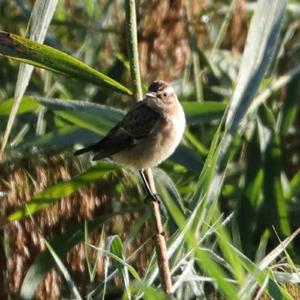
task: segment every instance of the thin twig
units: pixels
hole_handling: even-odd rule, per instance
[[[171,294],[172,292],[172,287],[171,276],[168,259],[165,235],[163,229],[162,221],[160,211],[159,202],[156,196],[157,194],[151,169],[143,171],[147,182],[146,186],[148,186],[151,194],[151,203],[150,207],[154,216],[155,242],[156,251],[159,269],[163,288],[166,293]],[[142,100],[142,93],[138,54],[137,33],[135,0],[125,0],[128,38],[128,52],[130,63],[134,94],[137,101]]]

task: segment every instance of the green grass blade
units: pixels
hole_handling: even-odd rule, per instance
[[[123,281],[125,289],[127,290],[129,286],[129,281],[130,283],[129,277],[128,270],[126,262],[124,255],[124,251],[122,241],[118,235],[114,235],[116,236],[111,237],[111,244],[110,250],[113,255],[118,258],[118,260],[114,260],[114,263],[122,276]],[[136,271],[135,274],[137,275]]]
[[[43,1],[45,0],[36,0],[30,18],[27,30],[29,34],[29,39],[38,42],[43,43],[46,36],[47,31],[53,16],[57,5],[58,0]],[[15,101],[9,117],[2,141],[1,152],[5,149],[7,143],[21,102],[24,95],[33,71],[33,66],[25,64],[20,64],[19,70],[18,77],[15,89],[15,96],[14,94]]]
[[[25,276],[21,287],[20,294],[21,299],[32,299],[39,284],[50,270],[52,268],[55,266],[55,262],[48,249],[38,254],[29,268]],[[84,240],[84,224],[82,223],[74,226],[70,229],[54,238],[49,241],[58,256],[62,257],[79,242]],[[132,211],[137,211],[138,207],[134,207],[107,215],[102,216],[88,222],[88,228],[89,232],[91,232],[116,215],[125,214]]]
[[[295,197],[300,194],[300,171],[298,171],[291,180],[289,184],[288,190],[286,192],[284,196],[287,201],[293,199],[291,198]]]
[[[258,132],[256,129],[252,138],[249,142],[246,150],[245,157],[246,168],[245,173],[245,184],[242,190],[241,197],[237,207],[236,218],[238,223],[240,235],[241,246],[245,254],[249,256],[249,257],[253,257],[254,253],[253,253],[256,248],[254,245],[254,229],[256,225],[257,217],[257,211],[259,200],[261,196],[262,192],[263,176],[264,175],[262,165],[262,156],[260,152],[260,148],[258,136]]]
[[[89,130],[84,129],[73,125],[68,124],[63,127],[36,138],[32,141],[22,144],[11,151],[13,157],[15,152],[19,156],[24,157],[30,153],[34,154],[39,152],[46,153],[53,153],[72,148],[74,144],[88,144],[93,143],[100,139],[99,135],[94,133]],[[11,158],[9,153],[8,158],[9,159]]]
[[[218,284],[219,287],[222,291],[229,299],[238,300],[237,291],[233,284],[226,280],[226,274],[220,266],[215,262],[209,256],[206,252],[199,248],[197,243],[197,239],[193,230],[189,227],[184,237],[185,241],[188,245],[190,249],[194,248],[196,259],[197,257],[197,262],[204,272],[208,274],[214,278]],[[189,226],[186,221],[185,218],[179,209],[177,205],[175,205],[173,201],[168,194],[166,190],[163,190],[162,185],[160,191],[160,192],[170,213],[181,231],[185,231],[186,226]]]
[[[203,67],[206,67],[212,72],[213,76],[214,76],[219,79],[221,78],[221,72],[217,65],[212,61],[211,57],[209,57],[201,47],[197,47],[197,49],[196,50],[199,57],[200,62]]]
[[[131,95],[131,91],[116,81],[104,74],[94,69],[73,57],[63,52],[53,48],[30,40],[8,32],[0,32],[0,54],[25,63],[31,64],[35,66],[76,78],[81,79],[94,84],[105,87],[120,93]]]
[[[262,206],[260,209],[261,216],[258,223],[264,227],[276,226],[276,230],[278,230],[285,235],[290,234],[290,229],[288,215],[288,204],[287,200],[284,196],[283,191],[282,179],[281,177],[283,168],[282,161],[282,153],[280,139],[275,129],[275,117],[271,110],[266,105],[261,107],[259,114],[261,123],[260,128],[261,133],[260,144],[264,152],[263,170],[264,174],[263,189],[264,201]]]
[[[189,170],[195,173],[195,174],[199,174],[199,172],[201,169],[203,165],[203,161],[196,151],[184,145],[180,144],[177,148],[175,152],[169,159],[176,163],[177,163],[184,166]]]
[[[80,127],[85,128],[102,135],[106,133],[109,130],[123,117],[124,113],[120,110],[104,105],[97,104],[80,101],[70,100],[66,101],[58,99],[52,99],[38,98],[37,101],[47,108],[52,110],[59,116]]]
[[[230,104],[226,122],[228,128],[230,132],[234,132],[238,127],[240,123],[245,116],[248,109],[271,60],[275,50],[283,16],[287,2],[286,0],[276,0],[272,1],[264,0],[259,0],[257,4],[253,18],[252,18],[246,43],[246,47],[244,51],[236,87]]]
[[[106,131],[113,126],[121,119],[124,114],[123,111],[109,106],[75,100],[66,100],[42,98],[37,98],[37,101],[46,107],[57,112],[58,111],[65,113],[60,113],[60,115],[75,124],[97,132],[97,128],[106,127]],[[226,104],[218,102],[209,101],[201,103],[193,102],[184,102],[182,103],[186,116],[188,125],[195,125],[204,122],[208,122],[220,119],[222,116],[226,108]],[[73,122],[71,117],[74,117]]]
[[[183,107],[186,115],[188,125],[193,125],[198,124],[204,122],[209,122],[215,120],[220,120],[223,115],[227,105],[226,103],[210,101],[206,101],[204,102],[182,102]]]
[[[277,128],[279,128],[280,134],[282,136],[286,136],[288,133],[288,131],[295,120],[297,116],[297,113],[299,109],[299,104],[298,97],[300,90],[300,86],[299,84],[300,80],[300,76],[299,74],[293,78],[289,84],[287,90],[287,95],[285,100],[284,100],[282,108],[278,119]]]
[[[243,283],[245,276],[245,271],[244,271],[242,263],[239,256],[238,256],[236,252],[232,251],[232,245],[233,243],[225,227],[221,226],[218,226],[216,230],[217,234],[218,243],[221,250],[225,259],[232,269],[232,273],[236,280],[241,284]]]
[[[208,154],[208,150],[205,146],[190,130],[186,129],[184,135],[185,137],[193,147],[194,148],[195,148],[200,155],[206,156]]]
[[[279,139],[276,133],[274,133],[266,150],[265,156],[264,171],[264,183],[263,187],[264,197],[264,204],[262,210],[262,217],[267,226],[275,225],[279,226],[277,228],[285,235],[289,235],[291,230],[290,229],[288,214],[287,199],[284,198],[283,189],[281,179],[281,172],[282,168],[281,163],[281,154],[279,142]]]
[[[285,86],[289,84],[294,86],[295,83],[292,84],[292,81],[297,81],[295,77],[299,77],[300,70],[300,66],[296,65],[298,66],[295,67],[285,74],[281,76],[275,80],[269,85],[267,89],[263,90],[258,96],[256,96],[251,105],[249,109],[249,114],[250,118],[257,111],[258,107],[274,94],[278,91]],[[287,108],[294,105],[293,101],[292,100],[289,96],[286,97],[290,98],[288,102],[288,107],[283,106],[281,113]],[[281,120],[280,119],[279,126],[280,130],[282,130],[280,127],[286,123]],[[281,117],[285,117],[283,113]],[[284,126],[285,130],[287,126]],[[290,89],[289,87],[288,90]]]
[[[274,261],[279,260],[280,255],[281,255],[300,232],[300,228],[295,231],[288,237],[284,240],[275,248],[267,255],[257,263],[248,262],[245,266],[248,267],[249,274],[245,283],[240,289],[239,296],[240,294],[240,299],[249,299],[249,295],[253,294],[257,286],[257,282],[261,284],[261,276],[265,277],[267,275],[265,271]]]
[[[223,41],[231,20],[234,13],[235,8],[237,4],[236,2],[237,2],[236,0],[232,0],[228,10],[223,21],[216,37],[212,48],[212,54],[218,49],[219,49]]]
[[[210,149],[214,152],[207,164],[215,167],[210,175],[210,179],[208,180],[201,176],[199,181],[204,181],[208,183],[202,194],[206,194],[207,201],[210,203],[218,198],[223,182],[227,166],[234,149],[231,146],[234,139],[234,134],[239,130],[241,134],[245,126],[239,127],[242,121],[247,125],[246,120],[247,111],[264,75],[274,52],[284,11],[286,6],[286,0],[275,0],[271,2],[267,0],[259,0],[257,4],[256,9],[252,18],[247,39],[246,46],[244,51],[236,87],[229,106],[226,122],[225,131],[221,141],[218,146]]]
[[[70,291],[75,298],[81,300],[83,299],[80,294],[77,288],[68,271],[66,267],[63,263],[59,256],[57,255],[55,251],[52,247],[50,243],[46,240],[44,240],[45,242],[46,247],[49,252],[54,260],[58,268],[63,275],[66,281]]]
[[[22,101],[18,110],[18,114],[26,113],[27,112],[35,111],[40,105],[31,97],[25,96],[27,97],[23,97]],[[0,119],[3,118],[3,119],[8,117],[10,114],[14,101],[14,99],[10,98],[12,99],[8,99],[0,103]]]
[[[185,10],[187,21],[188,27],[188,31],[189,43],[192,54],[193,76],[196,93],[196,98],[198,102],[202,102],[203,100],[203,88],[201,78],[201,69],[199,56],[197,52],[198,45],[197,44],[197,37],[195,28],[192,20],[192,16],[191,12],[192,8],[191,3],[190,1],[186,1],[184,2],[185,6]]]
[[[135,282],[130,286],[130,290],[132,294],[137,294],[142,293],[143,295],[143,297],[137,297],[136,299],[158,300],[172,300],[175,298],[170,295],[168,295],[161,290],[162,289],[157,289],[150,286],[141,282]],[[124,300],[128,300],[129,298],[125,295],[123,298]]]
[[[118,270],[122,277],[125,289],[129,292],[129,286],[130,282],[128,270],[131,274],[136,280],[140,280],[140,278],[138,274],[134,268],[127,263],[124,255],[124,251],[123,244],[119,236],[115,235],[110,237],[109,237],[107,245],[107,250],[104,251],[105,254],[113,258],[113,263],[114,265]],[[99,250],[101,251],[102,250],[94,246],[94,248]]]

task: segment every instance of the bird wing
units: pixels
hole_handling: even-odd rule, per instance
[[[148,136],[153,133],[157,130],[162,119],[161,115],[150,107],[143,101],[139,102],[129,111],[121,122],[120,125],[122,129],[135,139],[141,139]]]
[[[78,155],[82,153],[92,151],[97,153],[93,158],[93,160],[98,160],[112,155],[127,149],[140,142],[145,138],[156,131],[162,119],[159,113],[150,108],[145,102],[141,101],[136,104],[115,127],[113,127],[105,137],[97,143],[95,144],[79,150],[75,152],[75,155]]]

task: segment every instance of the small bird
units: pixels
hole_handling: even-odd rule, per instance
[[[142,170],[154,167],[158,165],[169,157],[175,150],[182,138],[186,123],[183,109],[172,86],[162,80],[157,80],[152,83],[149,88],[142,101],[137,102],[133,107],[116,126],[111,129],[106,136],[97,143],[78,150],[73,154],[78,155],[92,151],[95,155],[92,160],[99,160],[110,156],[114,161]]]

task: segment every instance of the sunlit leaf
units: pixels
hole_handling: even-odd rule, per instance
[[[230,131],[233,132],[237,129],[240,123],[244,118],[262,79],[271,61],[271,59],[275,50],[283,16],[287,2],[286,0],[275,0],[273,1],[261,0],[257,2],[257,6],[251,22],[244,51],[238,78],[235,90],[231,100],[226,122]]]
[[[64,127],[59,129],[55,131],[52,131],[42,136],[37,137],[33,141],[24,143],[17,147],[12,149],[11,152],[15,152],[19,155],[25,155],[29,153],[36,153],[40,151],[44,153],[50,153],[57,152],[68,149],[68,150],[72,151],[74,144],[91,144],[100,139],[100,135],[88,130],[72,125],[65,125]]]
[[[22,101],[18,110],[18,114],[34,111],[41,106],[31,97],[24,97]],[[0,118],[7,118],[9,115],[13,105],[14,101],[13,99],[9,99],[0,103]]]
[[[288,190],[285,194],[286,201],[287,200],[289,200],[293,198],[300,194],[300,171],[298,171],[294,176],[290,182]]]
[[[227,105],[226,103],[209,101],[204,101],[206,102],[182,102],[183,107],[186,115],[188,125],[198,124],[203,122],[207,122],[220,119],[223,115],[225,111]]]
[[[48,99],[38,98],[37,100],[43,105],[48,108],[54,111],[59,116],[80,127],[88,129],[99,134],[103,135],[109,131],[120,120],[125,113],[120,110],[116,109],[109,106],[86,102],[80,101],[70,100],[66,101],[58,99]]]
[[[54,14],[57,4],[58,0],[51,0],[47,1],[41,0],[36,0],[33,7],[27,28],[27,37],[31,40],[41,43],[43,43],[49,26]],[[25,64],[20,64],[17,82],[16,84],[14,97],[15,99],[14,104],[11,111],[4,134],[2,142],[1,150],[3,151],[5,148],[17,114],[20,105],[31,77],[33,69],[33,66]]]
[[[63,52],[48,46],[40,44],[14,34],[6,32],[0,32],[0,54],[25,63],[31,64],[35,66],[67,75],[93,83],[100,86],[103,86],[121,93],[131,94],[130,90],[125,87],[111,78],[87,65],[73,57]]]

